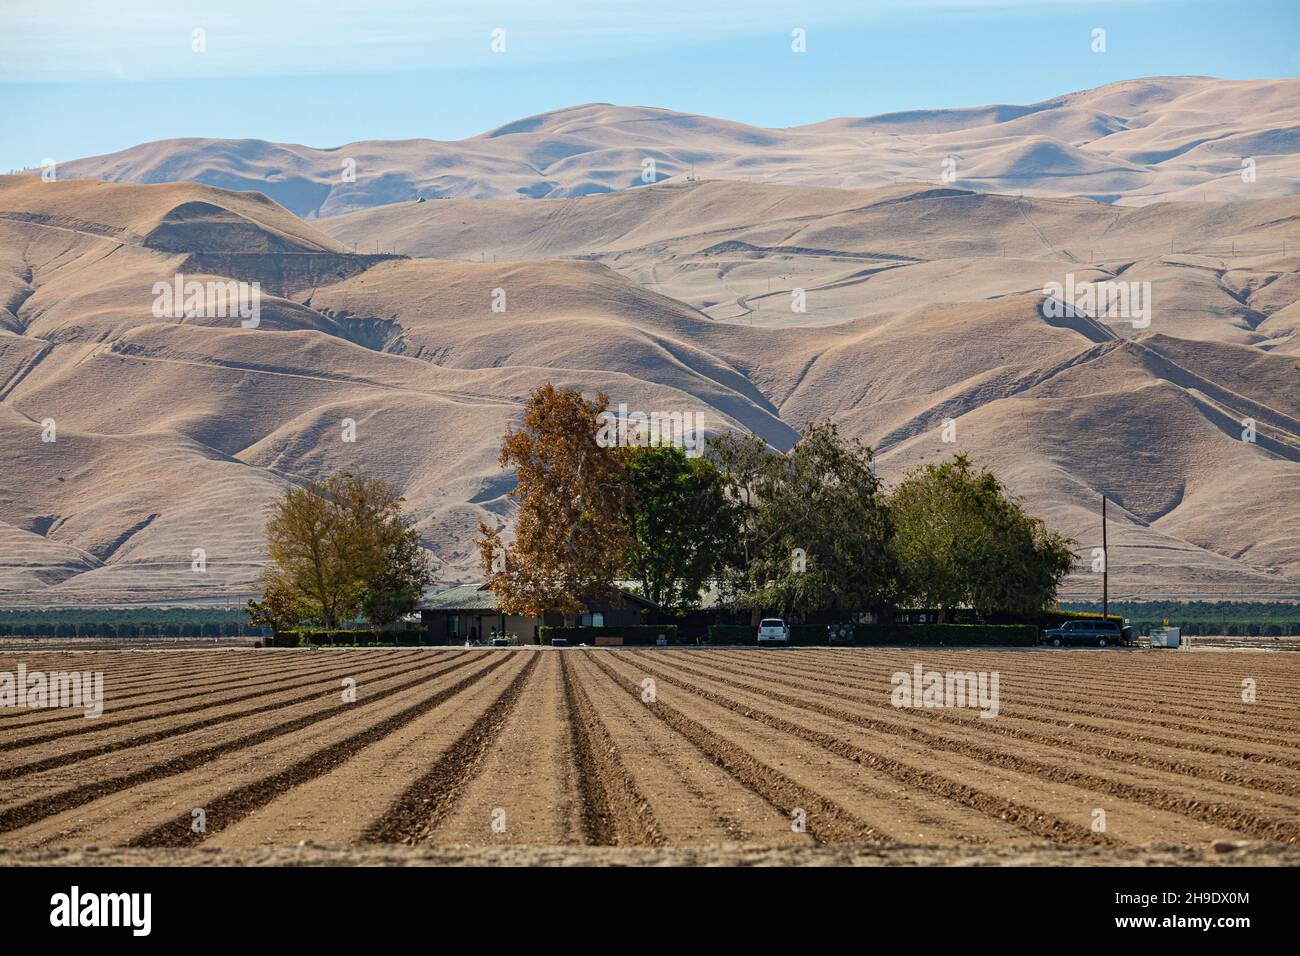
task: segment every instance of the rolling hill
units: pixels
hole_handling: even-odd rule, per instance
[[[306,223],[266,197],[199,184],[130,185],[0,176],[0,599],[61,602],[230,596],[250,589],[262,562],[262,508],[288,484],[330,470],[363,469],[401,488],[447,584],[475,576],[472,540],[477,521],[510,523],[509,478],[495,462],[500,439],[532,387],[547,381],[603,392],[637,410],[702,411],[710,433],[742,427],[785,449],[805,422],[829,417],[875,446],[886,483],[916,464],[961,450],[997,470],[1034,509],[1088,550],[1099,544],[1098,498],[1111,497],[1112,594],[1300,594],[1299,198],[1217,204],[1164,202],[1133,208],[1083,200],[1023,199],[949,187],[894,185],[858,191],[697,180],[551,202],[407,202]],[[1067,275],[1152,282],[1151,324],[1045,315],[1043,284]],[[249,329],[230,316],[154,314],[154,285],[180,274],[200,280],[261,282],[261,324]],[[1094,594],[1099,585],[1082,560],[1069,591]],[[793,289],[804,288],[806,312],[791,310]],[[1245,418],[1255,421],[1256,441],[1240,440]],[[378,243],[396,254],[352,253]]]
[[[142,184],[187,181],[233,190],[257,190],[302,218],[326,217],[419,197],[475,199],[563,198],[624,190],[669,178],[705,178],[859,190],[904,181],[950,184],[981,192],[1081,197],[1136,206],[1160,200],[1238,200],[1297,194],[1300,182],[1300,80],[1227,81],[1208,77],[1158,77],[1120,82],[1023,106],[921,110],[863,118],[840,118],[787,129],[764,129],[726,120],[645,107],[587,104],[521,119],[454,143],[424,139],[355,142],[326,148],[252,140],[186,138],[147,143],[108,155],[64,161],[57,168],[58,177]],[[1243,161],[1252,161],[1250,182],[1243,177]]]

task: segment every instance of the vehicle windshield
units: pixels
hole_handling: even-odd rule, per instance
[[[783,620],[779,619],[765,619],[760,622],[760,627],[782,627],[784,624]]]

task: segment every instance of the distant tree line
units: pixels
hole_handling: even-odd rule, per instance
[[[0,610],[0,636],[86,636],[109,637],[165,636],[233,636],[258,632],[243,610],[216,608],[139,608],[125,609],[88,607],[73,609],[18,609]]]
[[[1167,624],[1180,628],[1185,635],[1274,636],[1300,636],[1300,603],[1233,601],[1110,601],[1109,613],[1121,615],[1139,629]],[[1062,602],[1062,608],[1068,610],[1100,612],[1100,602]]]

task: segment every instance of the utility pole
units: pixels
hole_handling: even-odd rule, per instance
[[[1103,621],[1108,618],[1108,580],[1109,558],[1106,521],[1106,497],[1103,493],[1102,500],[1103,565]]]

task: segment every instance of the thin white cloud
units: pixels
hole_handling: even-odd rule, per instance
[[[924,19],[956,13],[986,15],[1097,7],[1098,3],[1040,0],[835,0],[815,6],[783,0],[550,0],[492,0],[478,3],[419,0],[318,0],[198,2],[194,0],[137,0],[94,4],[85,0],[7,0],[0,10],[0,82],[71,81],[125,75],[138,79],[204,78],[294,74],[399,71],[483,65],[493,28],[507,29],[508,65],[627,55],[731,40],[800,26],[855,25],[882,19]],[[197,55],[190,47],[194,29],[206,31],[207,52]]]

